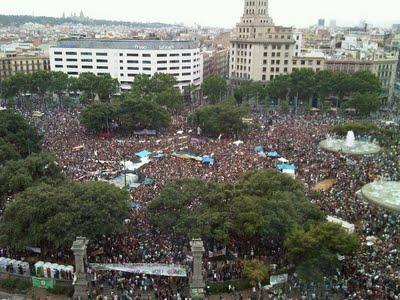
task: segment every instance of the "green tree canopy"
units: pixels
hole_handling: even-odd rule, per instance
[[[345,108],[349,108],[356,109],[356,110],[359,115],[366,116],[370,114],[378,111],[382,104],[381,99],[380,99],[378,94],[366,92],[367,93],[356,93],[352,96],[350,100],[346,101],[345,106]]]
[[[156,103],[150,101],[142,100],[126,100],[122,102],[120,107],[117,113],[117,117],[122,128],[126,130],[139,129],[155,129],[157,130],[168,127],[171,121],[169,113],[166,110]]]
[[[83,109],[81,113],[81,117],[80,121],[87,129],[95,131],[101,131],[108,130],[112,120],[114,114],[114,110],[111,104],[98,102],[90,105]]]
[[[295,228],[288,237],[285,243],[288,253],[289,258],[296,266],[298,272],[303,279],[310,282],[320,282],[324,276],[329,276],[335,274],[337,269],[341,267],[341,262],[337,256],[353,256],[359,247],[359,239],[354,235],[349,234],[339,225],[327,222],[317,224],[313,225],[307,230],[300,228]]]
[[[12,161],[6,162],[4,166],[0,168],[0,193],[1,197],[12,196],[32,186],[42,182],[50,184],[58,183],[64,178],[61,174],[61,168],[57,165],[53,156],[48,154],[33,154],[22,160]]]
[[[243,275],[250,280],[250,282],[253,287],[257,286],[258,282],[259,283],[265,282],[268,277],[269,271],[269,267],[265,265],[263,265],[259,260],[253,259],[255,260],[245,261],[244,264]]]
[[[162,231],[172,231],[179,236],[201,237],[210,241],[218,242],[226,245],[229,240],[248,245],[247,241],[256,246],[261,246],[264,241],[273,239],[278,242],[282,242],[295,226],[306,226],[324,220],[323,213],[306,199],[302,185],[288,176],[273,170],[259,170],[245,174],[236,184],[223,185],[205,182],[197,179],[180,180],[167,184],[159,196],[149,204],[148,211],[151,222]]]
[[[102,74],[97,76],[97,80],[96,91],[101,101],[109,101],[112,95],[118,92],[120,85],[118,80],[117,79],[113,79],[110,74],[106,73],[108,74]]]
[[[227,84],[225,79],[219,76],[213,75],[211,75],[204,79],[203,83],[202,84],[202,88],[204,96],[206,96],[208,102],[214,104],[222,101],[225,97],[225,95],[227,91]]]
[[[0,145],[9,144],[13,146],[7,147],[8,151],[2,154],[3,157],[7,158],[6,153],[12,148],[16,150],[17,154],[16,156],[24,158],[26,157],[31,153],[40,151],[41,147],[41,137],[38,133],[36,129],[27,122],[24,117],[17,113],[15,113],[9,110],[0,111]],[[4,161],[0,161],[0,164],[4,163]]]
[[[81,183],[68,182],[58,186],[52,186],[45,184],[36,185],[19,194],[15,200],[7,205],[0,223],[0,244],[21,249],[27,246],[39,246],[45,255],[50,251],[70,246],[77,236],[84,236],[90,239],[96,239],[102,236],[117,233],[123,230],[123,221],[128,214],[128,193],[105,182],[91,182]]]
[[[189,122],[193,125],[198,126],[202,129],[205,134],[213,136],[217,136],[222,133],[230,134],[234,134],[239,132],[245,129],[245,125],[242,120],[246,114],[247,110],[245,106],[239,107],[229,102],[225,101],[225,102],[213,105],[206,105],[198,108],[191,114],[189,118]]]

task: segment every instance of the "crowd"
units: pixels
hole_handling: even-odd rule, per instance
[[[129,231],[91,243],[89,251],[89,261],[105,263],[158,263],[190,265],[188,240],[176,238],[173,234],[165,235],[150,226],[145,211],[146,204],[157,196],[166,183],[177,178],[194,177],[216,182],[231,182],[237,180],[243,172],[261,168],[274,168],[277,161],[255,154],[254,147],[261,145],[268,150],[274,150],[297,166],[296,176],[310,189],[316,184],[327,179],[334,179],[334,185],[328,190],[309,194],[311,201],[319,206],[325,213],[355,224],[362,241],[362,252],[352,260],[347,260],[343,273],[338,273],[334,280],[326,283],[326,287],[349,299],[398,299],[400,292],[399,254],[400,236],[400,215],[373,206],[356,197],[356,192],[365,184],[383,174],[394,179],[399,179],[399,145],[392,146],[391,150],[378,157],[349,158],[339,153],[330,153],[320,150],[317,144],[331,132],[333,126],[344,120],[334,115],[315,115],[301,116],[283,115],[275,113],[261,114],[253,113],[253,129],[241,135],[194,143],[191,139],[197,131],[187,124],[187,113],[174,117],[172,127],[154,137],[138,137],[131,133],[121,133],[116,130],[109,138],[102,138],[85,130],[80,124],[78,111],[47,112],[41,119],[33,120],[44,134],[44,149],[55,154],[58,162],[67,176],[77,181],[98,179],[105,180],[121,173],[121,160],[133,160],[136,153],[144,149],[153,152],[163,150],[164,157],[153,159],[139,170],[141,175],[155,179],[155,184],[151,186],[140,186],[130,191],[131,199],[140,205],[130,211],[130,216],[126,223]],[[139,295],[153,290],[159,299],[184,299],[186,281],[152,277],[90,270],[93,288],[91,296],[100,299],[105,290],[119,291],[108,298],[136,299]],[[240,278],[244,265],[233,259],[220,265],[205,259],[207,281],[220,281]],[[212,166],[205,166],[198,162],[174,157],[172,152],[186,149],[214,157],[216,163]],[[288,262],[281,258],[280,249],[272,245],[266,254],[264,249],[254,249],[256,255],[267,255],[270,262],[282,267]],[[309,290],[293,277],[291,289],[275,297],[284,297],[285,293],[308,296]],[[243,143],[234,144],[239,138]]]

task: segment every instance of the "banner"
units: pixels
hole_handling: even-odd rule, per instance
[[[111,270],[118,271],[135,274],[140,274],[157,276],[178,277],[187,277],[186,268],[183,266],[175,265],[153,264],[94,264],[89,264],[92,268],[98,271],[105,270]]]
[[[50,289],[54,288],[54,279],[52,278],[48,278],[32,277],[32,281],[33,287],[41,288]]]

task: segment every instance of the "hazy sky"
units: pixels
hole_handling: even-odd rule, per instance
[[[0,14],[29,14],[51,16],[61,16],[64,11],[68,15],[73,12],[79,13],[82,9],[84,14],[92,18],[96,18],[131,21],[158,22],[174,23],[181,22],[191,25],[195,23],[203,25],[221,26],[228,28],[233,27],[240,17],[243,10],[244,0],[117,0],[1,0],[0,7]],[[390,24],[394,22],[400,23],[400,0],[381,0],[377,1],[365,0],[270,0],[270,13],[276,25],[297,26],[306,26],[317,23],[317,18],[336,19],[338,24],[358,24],[361,19],[366,19],[369,23],[380,24]]]

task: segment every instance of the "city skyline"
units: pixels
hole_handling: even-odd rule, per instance
[[[243,0],[222,0],[218,1],[204,0],[200,2],[193,0],[186,0],[183,6],[179,0],[162,1],[158,0],[149,0],[140,4],[136,1],[120,0],[113,1],[113,5],[104,5],[98,6],[94,0],[83,1],[73,0],[54,6],[52,0],[21,0],[17,1],[4,1],[0,10],[0,14],[28,15],[60,17],[65,13],[66,17],[73,13],[79,14],[80,11],[91,18],[123,21],[142,22],[183,23],[189,25],[198,24],[204,26],[212,26],[228,28],[233,28],[243,13]],[[358,25],[361,19],[376,25],[385,26],[400,22],[397,12],[400,8],[400,3],[395,0],[382,0],[379,6],[367,5],[361,0],[348,1],[340,0],[333,2],[313,0],[294,1],[290,0],[270,0],[269,11],[276,25],[303,27],[317,24],[318,19],[323,18],[328,25],[330,20],[336,20],[338,26],[345,25]],[[298,11],[307,11],[299,15]],[[223,15],[219,12],[226,12],[230,12]],[[126,11],[133,12],[128,15]]]

